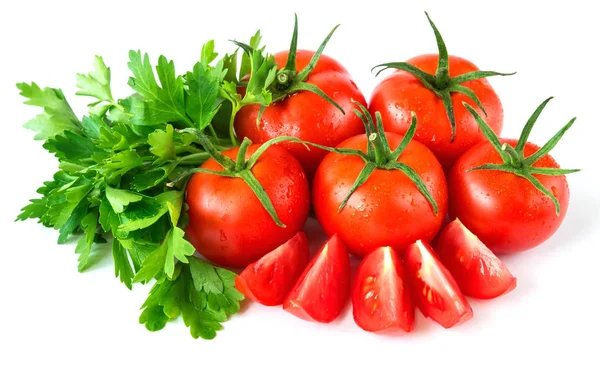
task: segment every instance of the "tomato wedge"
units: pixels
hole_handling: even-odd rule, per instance
[[[284,301],[283,308],[287,311],[302,319],[326,323],[331,322],[338,317],[348,300],[350,289],[350,262],[348,253],[344,244],[336,234],[329,239],[321,248],[305,269],[293,288]]]
[[[494,298],[513,290],[516,286],[516,279],[500,259],[483,243],[457,218],[446,226],[439,235],[436,250],[442,262],[452,274],[464,294],[468,296],[484,299]]]
[[[419,240],[407,247],[404,256],[407,278],[412,290],[413,297],[421,311],[426,317],[430,317],[444,327],[449,328],[462,323],[473,317],[473,311],[450,272],[440,261],[435,253],[427,243]]]
[[[367,255],[360,264],[357,272],[352,291],[353,318],[356,324],[364,330],[372,332],[377,332],[389,329],[400,328],[407,332],[413,330],[414,316],[414,305],[410,296],[410,290],[406,284],[402,263],[396,252],[390,246],[384,246],[376,249]]]
[[[303,232],[298,232],[295,236],[257,261],[249,265],[236,277],[235,284],[237,289],[247,297],[264,305],[269,306],[281,305],[285,297],[291,289],[307,264],[309,260],[309,249],[307,239]]]

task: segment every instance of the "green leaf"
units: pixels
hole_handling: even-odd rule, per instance
[[[184,196],[183,191],[173,190],[162,193],[155,197],[162,205],[167,207],[170,217],[173,226],[177,226],[183,204],[183,200]]]
[[[251,73],[243,100],[244,104],[258,104],[268,106],[272,101],[272,95],[268,88],[275,79],[277,71],[277,67],[273,56],[269,55],[265,57],[261,51],[253,50],[251,57]]]
[[[112,183],[116,179],[120,177],[129,171],[135,168],[143,165],[143,160],[136,152],[128,150],[127,151],[123,151],[113,155],[105,160],[100,164],[98,169],[101,174],[106,176],[107,180]]]
[[[111,93],[110,82],[111,77],[110,70],[105,64],[101,56],[96,56],[93,65],[94,69],[87,75],[77,74],[77,86],[80,90],[75,93],[78,95],[82,95],[94,97],[100,101],[107,101],[112,102],[113,98]],[[91,104],[98,103],[96,102]]]
[[[46,149],[50,152],[55,154],[59,161],[72,161],[78,163],[83,163],[88,166],[94,162],[91,159],[95,153],[101,152],[101,150],[95,146],[91,140],[85,137],[68,130],[65,130],[63,134],[57,135],[45,142],[43,146]],[[86,162],[82,162],[86,159],[90,160]]]
[[[188,241],[184,239],[185,232],[180,227],[174,227],[168,235],[166,241],[167,249],[166,258],[164,268],[165,273],[170,279],[173,275],[174,269],[174,258],[175,258],[184,263],[188,263],[187,256],[190,256],[194,254],[195,250],[194,246]]]
[[[55,136],[62,133],[66,130],[78,131],[81,127],[78,119],[67,102],[61,90],[50,88],[44,88],[43,90],[35,83],[28,84],[20,82],[17,86],[21,92],[20,94],[26,98],[25,104],[37,106],[44,108],[44,113],[38,115],[25,124],[25,128],[38,132],[33,139],[38,140],[44,140]]]
[[[194,255],[195,249],[188,241],[184,239],[184,231],[177,227],[175,227],[170,230],[161,246],[156,249],[146,257],[140,269],[133,280],[136,282],[142,282],[146,283],[152,279],[157,277],[163,272],[171,279],[173,278],[175,269],[175,259],[188,264],[188,256]]]
[[[21,209],[21,213],[17,216],[16,221],[23,221],[27,219],[37,218],[41,218],[43,216],[47,209],[46,205],[47,199],[43,198],[44,199],[31,199],[29,204]]]
[[[118,277],[122,283],[123,283],[130,289],[132,288],[133,270],[129,261],[128,255],[126,250],[121,244],[117,238],[114,238],[112,248],[115,270],[115,277]]]
[[[144,112],[149,113],[152,124],[157,124],[178,121],[183,122],[187,125],[191,125],[192,123],[185,113],[184,96],[184,86],[181,76],[176,76],[174,64],[172,61],[168,61],[165,56],[160,56],[158,64],[156,68],[158,77],[161,84],[160,87],[156,80],[147,54],[144,54],[143,61],[140,51],[130,51],[129,55],[130,61],[128,65],[134,76],[129,79],[129,85],[142,96],[146,99]]]
[[[113,209],[108,199],[105,197],[101,202],[99,209],[99,221],[102,227],[105,232],[112,232],[113,234],[117,231],[120,224],[121,224],[121,220],[119,216]]]
[[[125,232],[129,232],[149,227],[160,219],[164,214],[168,212],[168,207],[160,203],[155,199],[147,197],[141,200],[142,201],[131,203],[121,215],[125,219],[118,229]]]
[[[100,131],[102,128],[107,129],[107,125],[102,119],[102,118],[96,115],[92,115],[88,116],[84,116],[82,119],[82,124],[84,133],[88,138],[93,139],[100,139]]]
[[[157,248],[148,255],[143,261],[141,266],[134,278],[134,282],[139,282],[146,283],[155,278],[164,271],[167,253],[168,246],[163,243]]]
[[[201,131],[208,126],[218,111],[222,100],[218,99],[219,93],[220,75],[216,75],[200,62],[194,66],[193,71],[187,73],[186,78],[188,85],[188,95],[186,101],[186,111],[191,118]]]
[[[132,181],[132,188],[138,191],[143,191],[152,188],[156,186],[165,180],[173,171],[176,167],[178,163],[171,163],[165,165],[161,167],[155,168],[142,173],[135,174]]]
[[[205,291],[207,294],[212,293],[218,294],[223,292],[224,285],[221,279],[217,273],[214,266],[205,261],[194,259],[189,262],[190,271],[196,291]]]
[[[239,75],[238,79],[242,79],[245,76],[250,73],[252,69],[250,57],[245,51],[242,56],[242,60],[241,62]],[[258,49],[260,45],[262,38],[260,30],[256,30],[258,31],[250,38],[249,46],[254,49]]]
[[[151,147],[150,148],[150,152],[158,157],[162,160],[169,160],[175,158],[175,151],[173,135],[173,125],[168,124],[165,130],[158,129],[152,133],[148,137],[148,143]]]
[[[125,207],[134,202],[138,202],[143,199],[143,196],[139,194],[133,193],[127,190],[118,189],[107,186],[105,191],[107,199],[115,213],[123,213]]]
[[[84,231],[84,236],[82,236],[78,242],[76,247],[75,252],[79,254],[78,263],[79,261],[78,271],[81,272],[87,268],[94,240],[96,234],[98,215],[98,210],[93,210],[86,215],[81,222],[81,226]]]
[[[206,68],[212,62],[217,58],[218,54],[214,51],[215,47],[214,40],[210,40],[202,46],[200,62]]]

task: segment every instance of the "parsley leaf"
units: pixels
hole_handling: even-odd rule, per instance
[[[165,130],[158,129],[152,133],[148,135],[148,143],[151,147],[150,148],[150,152],[158,157],[162,160],[167,160],[175,158],[175,151],[173,135],[173,125],[168,124]]]
[[[148,298],[142,306],[143,311],[140,317],[140,323],[144,324],[149,331],[156,331],[162,329],[168,321],[176,318],[181,315],[186,326],[190,328],[191,335],[195,338],[213,339],[216,335],[216,331],[221,329],[221,322],[227,320],[227,316],[239,312],[239,302],[244,299],[243,295],[236,290],[234,284],[235,274],[225,269],[219,269],[194,257],[190,257],[190,266],[178,264],[173,280],[163,279],[158,281],[152,289]],[[203,285],[197,285],[193,276],[199,278],[201,274],[196,269],[201,267],[201,272],[210,276],[206,279],[201,279]],[[211,292],[207,293],[206,288],[210,288]]]
[[[81,95],[90,96],[99,100],[88,105],[92,106],[104,101],[113,103],[113,99],[110,84],[111,75],[110,70],[105,64],[101,56],[96,56],[93,63],[94,70],[87,75],[77,74],[77,86],[80,90],[76,92],[76,95]]]
[[[113,241],[113,245],[112,250],[114,262],[115,273],[115,277],[119,278],[121,282],[125,284],[127,288],[132,289],[133,275],[134,277],[133,270],[126,250],[119,241],[116,237]]]
[[[186,78],[189,89],[189,94],[186,105],[186,110],[201,131],[209,125],[219,109],[222,100],[218,99],[219,91],[219,86],[222,78],[225,74],[220,74],[220,69],[211,70],[200,62],[194,66],[193,71],[187,73]]]
[[[160,56],[158,64],[156,68],[161,85],[159,86],[155,78],[154,72],[149,60],[148,54],[144,54],[143,59],[140,51],[130,51],[129,55],[130,61],[128,65],[134,76],[129,79],[129,85],[142,96],[146,99],[144,107],[144,111],[148,113],[151,118],[139,118],[140,124],[160,124],[168,122],[182,122],[189,126],[193,126],[193,124],[185,112],[183,80],[181,76],[176,76],[174,64],[172,61],[168,61],[165,56]]]
[[[80,255],[78,260],[79,262],[78,271],[80,272],[84,271],[87,267],[93,244],[96,234],[98,215],[98,211],[94,210],[86,215],[81,222],[81,226],[84,230],[84,235],[79,240],[76,247],[75,252]]]
[[[46,88],[42,89],[35,83],[28,84],[26,83],[18,83],[17,87],[21,92],[20,94],[28,99],[25,104],[42,107],[44,112],[38,115],[25,124],[25,128],[30,129],[38,133],[34,137],[35,140],[44,140],[60,134],[66,130],[80,131],[80,124],[78,119],[75,115],[60,89]]]

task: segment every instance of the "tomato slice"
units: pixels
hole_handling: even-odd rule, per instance
[[[391,329],[400,328],[407,332],[413,330],[414,316],[414,306],[410,294],[410,290],[406,284],[404,270],[400,259],[395,251],[390,246],[384,246],[376,249],[367,255],[360,263],[352,289],[352,303],[354,320],[358,326],[367,331],[376,332]]]
[[[285,297],[291,289],[307,264],[309,260],[309,248],[306,236],[303,232],[298,232],[295,236],[274,250],[270,252],[257,261],[249,265],[236,277],[235,282],[236,288],[247,297],[264,305],[269,306],[281,305]]]
[[[451,273],[465,295],[483,299],[491,299],[511,291],[516,287],[516,279],[500,259],[465,226],[459,219],[455,219],[444,228],[439,236],[436,250],[441,260]]]
[[[473,311],[450,272],[440,261],[435,253],[427,243],[419,240],[409,246],[405,252],[404,257],[407,278],[413,294],[413,298],[424,315],[433,319],[444,327],[449,328],[462,323],[473,317]]]
[[[338,317],[348,300],[350,289],[350,259],[346,248],[336,233],[324,244],[310,262],[284,301],[283,308],[300,318],[325,323],[331,322]]]

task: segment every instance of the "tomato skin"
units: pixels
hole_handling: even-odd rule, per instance
[[[271,200],[280,219],[287,227],[278,227],[253,192],[242,179],[225,177],[203,173],[196,173],[188,183],[186,200],[190,222],[185,231],[190,241],[203,256],[217,264],[230,267],[243,267],[257,260],[288,240],[301,230],[308,216],[310,199],[308,183],[304,172],[298,161],[284,149],[277,146],[270,146],[252,168],[252,173],[261,184]],[[222,167],[212,158],[203,163],[201,167],[209,170],[222,171]],[[236,158],[238,147],[222,152],[227,157]],[[246,159],[260,146],[251,144],[246,155]]]
[[[441,262],[430,246],[426,243],[419,240],[407,248],[403,258],[405,264],[407,280],[410,285],[414,300],[425,317],[430,317],[445,328],[450,328],[460,324],[472,318],[473,311],[450,272]]]
[[[553,193],[560,203],[560,215],[556,215],[554,203],[550,199],[535,188],[528,180],[506,172],[488,170],[470,171],[466,170],[488,163],[502,163],[501,158],[490,143],[482,143],[469,150],[458,160],[448,176],[451,218],[459,218],[463,224],[495,253],[515,253],[533,248],[545,241],[556,232],[563,220],[568,208],[570,192],[565,176],[550,176],[534,175],[547,189]],[[536,167],[560,167],[551,156],[547,155],[532,165]],[[532,143],[527,143],[524,152],[525,157],[534,153],[540,148]],[[501,139],[502,143],[507,143],[514,147],[517,141],[509,139]]]
[[[437,240],[436,250],[441,261],[451,273],[465,295],[482,299],[491,299],[512,291],[517,285],[516,279],[500,259],[493,254],[488,248],[456,218],[442,230]]]
[[[360,157],[352,155],[343,155],[332,152],[327,155],[316,172],[312,187],[313,208],[317,218],[326,233],[330,235],[337,233],[353,255],[362,257],[377,247],[391,246],[400,254],[410,244],[419,239],[432,240],[441,227],[447,210],[447,189],[443,170],[434,155],[422,143],[412,140],[397,160],[411,166],[421,177],[437,203],[439,210],[437,216],[427,200],[419,191],[413,182],[401,171],[376,169],[362,186],[355,191],[343,209],[338,214],[338,208],[366,163]],[[357,149],[366,152],[367,148],[367,138],[365,134],[349,138],[337,147]],[[403,137],[393,133],[385,133],[392,149],[399,145]]]
[[[307,266],[293,288],[284,300],[283,309],[304,320],[312,320],[323,323],[328,323],[337,318],[345,306],[349,297],[351,284],[350,279],[351,273],[349,256],[345,246],[338,236],[334,235],[323,245]]]
[[[236,288],[247,297],[264,305],[269,306],[281,305],[285,297],[291,289],[309,261],[309,248],[306,236],[303,232],[298,232],[294,237],[267,254],[257,261],[249,265],[236,277],[235,282]]]
[[[411,123],[411,111],[416,113],[418,122],[415,136],[416,140],[425,144],[436,156],[445,169],[449,169],[458,158],[470,147],[485,140],[475,120],[461,103],[466,102],[474,108],[483,116],[482,112],[471,99],[462,94],[456,93],[451,94],[456,123],[456,133],[454,142],[451,142],[451,127],[442,100],[430,90],[425,87],[416,77],[405,71],[397,70],[381,81],[373,91],[369,105],[369,109],[374,117],[376,110],[381,113],[384,127],[386,131],[405,134]],[[497,134],[501,132],[503,124],[503,109],[499,97],[485,78],[466,82],[461,85],[471,88],[479,98],[487,114],[486,121]],[[449,55],[449,69],[451,77],[479,70],[474,64],[467,60],[460,57]],[[437,68],[438,54],[428,54],[414,57],[407,62],[428,73],[434,74]]]
[[[400,328],[407,332],[412,331],[414,322],[414,307],[406,281],[402,261],[391,247],[387,246],[375,249],[364,258],[360,264],[353,283],[352,295],[353,317],[357,325],[366,331],[377,332],[389,329]]]
[[[256,121],[260,107],[256,105],[249,105],[242,108],[235,117],[235,131],[241,141],[245,136],[256,143],[262,143],[279,136],[294,136],[306,141],[332,147],[340,143],[347,138],[365,132],[362,122],[352,111],[355,107],[351,100],[358,101],[365,105],[366,100],[344,67],[332,58],[322,54],[316,66],[305,81],[315,85],[336,102],[344,109],[345,115],[334,106],[321,97],[311,92],[303,91],[290,95],[284,99],[268,106],[265,110],[258,128]],[[299,143],[284,142],[279,144],[285,148],[297,158],[304,168],[310,181],[321,160],[328,153],[324,150],[312,147],[308,149]],[[298,50],[296,59],[297,69],[301,70],[310,60],[314,52],[305,50]],[[288,51],[275,54],[275,60],[280,69],[284,67],[287,61]]]

